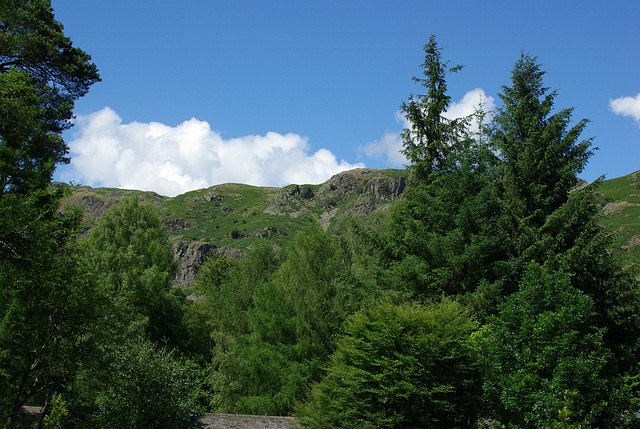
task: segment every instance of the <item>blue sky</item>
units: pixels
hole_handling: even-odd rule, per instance
[[[640,169],[640,1],[368,1],[118,0],[52,0],[54,13],[75,45],[91,54],[103,77],[76,106],[77,125],[64,135],[72,151],[72,164],[58,170],[56,179],[84,184],[153,190],[167,196],[228,181],[279,187],[291,183],[320,183],[341,170],[358,167],[401,168],[404,162],[397,152],[403,123],[397,111],[409,94],[422,92],[410,79],[421,74],[424,44],[435,34],[446,58],[465,67],[447,80],[453,102],[451,114],[468,112],[481,96],[488,106],[499,105],[500,86],[509,84],[510,72],[522,49],[537,58],[547,72],[545,85],[558,90],[557,108],[575,107],[574,122],[587,117],[591,122],[582,137],[595,137],[594,145],[600,147],[581,176],[590,182],[601,175],[615,178]]]

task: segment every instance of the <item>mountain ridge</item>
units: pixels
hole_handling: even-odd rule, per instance
[[[261,187],[236,183],[221,184],[170,197],[160,195],[156,192],[84,186],[74,186],[62,205],[79,205],[83,207],[87,230],[111,207],[127,197],[136,196],[143,202],[149,203],[156,207],[163,226],[169,237],[175,258],[180,264],[174,283],[179,288],[189,288],[193,283],[198,267],[203,264],[208,256],[215,255],[239,258],[259,240],[266,239],[275,247],[287,247],[299,230],[313,221],[319,222],[324,229],[336,233],[344,231],[350,218],[365,216],[377,210],[383,209],[401,197],[406,187],[408,176],[407,170],[393,169],[370,169],[362,168],[338,173],[322,184],[294,184],[281,187]],[[630,264],[640,261],[640,170],[628,175],[602,181],[597,191],[598,203],[602,210],[600,220],[613,234],[612,253]],[[586,182],[579,180],[579,188],[585,186]]]
[[[274,246],[285,247],[292,241],[299,230],[313,221],[320,223],[324,229],[338,234],[345,229],[350,218],[367,215],[390,204],[400,198],[405,189],[408,175],[407,170],[361,168],[336,174],[325,182],[317,185],[295,184],[280,187],[262,187],[233,183],[221,184],[171,197],[162,196],[154,192],[83,186],[73,187],[69,196],[62,201],[64,206],[82,205],[87,226],[85,233],[111,207],[128,197],[136,196],[144,203],[149,203],[155,206],[165,230],[168,234],[175,258],[181,262],[173,285],[182,288],[191,287],[198,268],[206,259],[207,255],[224,255],[234,258],[239,258],[258,241],[266,238]]]

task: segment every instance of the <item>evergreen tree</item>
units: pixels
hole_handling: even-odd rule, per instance
[[[82,50],[72,46],[72,41],[63,34],[63,25],[55,20],[51,6],[50,0],[0,0],[0,198],[8,191],[22,193],[45,188],[50,181],[57,164],[70,162],[67,157],[68,149],[61,136],[62,132],[70,127],[74,102],[85,94],[94,83],[100,80],[96,66],[90,62],[91,57]]]
[[[503,248],[500,243],[503,236],[500,226],[496,221],[501,216],[502,206],[496,185],[495,156],[481,139],[474,139],[468,129],[471,118],[449,120],[444,117],[450,98],[446,91],[445,74],[460,70],[460,65],[447,70],[447,62],[443,62],[440,49],[433,35],[425,47],[424,79],[413,79],[427,89],[427,94],[411,98],[402,107],[411,126],[403,132],[404,153],[411,162],[409,168],[412,175],[402,200],[392,209],[390,222],[385,222],[384,229],[376,231],[363,224],[357,228],[382,253],[381,262],[388,267],[385,286],[405,291],[420,299],[430,299],[444,295],[462,295],[473,292],[482,278],[492,284],[503,275],[503,270],[493,263],[503,258]]]
[[[621,423],[630,404],[626,402],[621,374],[617,373],[612,354],[603,340],[604,328],[598,326],[598,315],[592,299],[572,286],[566,272],[548,272],[539,265],[531,264],[527,269],[518,291],[505,299],[497,316],[490,319],[481,336],[485,391],[489,408],[497,413],[499,422],[509,427],[526,428],[549,427],[553,421],[557,421],[566,404],[565,395],[568,391],[572,396],[569,420],[584,427],[611,427]]]
[[[577,181],[576,175],[583,169],[592,153],[590,149],[592,139],[578,140],[588,121],[584,119],[569,128],[572,109],[564,109],[551,114],[556,93],[543,86],[544,73],[535,59],[523,53],[515,65],[512,74],[512,86],[504,86],[501,98],[505,104],[498,112],[490,129],[490,137],[500,156],[499,168],[506,220],[503,224],[511,270],[515,275],[509,283],[516,284],[525,267],[531,260],[571,274],[571,285],[590,296],[596,307],[598,326],[605,329],[605,343],[615,353],[621,373],[630,368],[640,335],[640,294],[636,282],[607,251],[611,244],[610,235],[600,226],[595,194],[599,181],[579,190],[570,191]]]
[[[501,178],[510,209],[520,218],[531,218],[536,226],[541,226],[547,216],[566,202],[571,188],[577,184],[576,175],[582,171],[592,153],[590,149],[592,139],[578,140],[588,122],[585,118],[569,129],[573,109],[569,108],[552,113],[557,92],[543,86],[544,72],[534,58],[523,52],[512,70],[511,86],[503,86],[500,97],[504,105],[497,112],[490,130],[491,140],[501,159]]]
[[[443,115],[451,100],[446,91],[446,74],[457,72],[463,67],[459,65],[448,69],[448,62],[443,62],[441,58],[442,48],[438,47],[436,39],[432,34],[429,40],[428,44],[424,46],[425,59],[422,65],[424,78],[413,77],[414,81],[428,90],[424,95],[410,96],[408,102],[402,104],[401,110],[412,127],[404,130],[402,135],[404,148],[402,152],[410,162],[412,170],[419,180],[426,180],[432,173],[452,167],[451,154],[457,150],[458,142],[460,135],[464,130],[464,121],[446,119]]]

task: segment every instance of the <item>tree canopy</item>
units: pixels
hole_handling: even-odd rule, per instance
[[[191,301],[171,283],[176,267],[169,238],[155,209],[135,196],[112,206],[85,235],[80,211],[59,206],[67,187],[50,185],[55,166],[67,161],[67,148],[60,134],[71,125],[73,102],[100,78],[88,54],[72,46],[46,0],[0,0],[0,418],[7,428],[15,426],[20,407],[30,402],[45,406],[42,424],[90,427],[183,427],[192,414],[201,410],[261,414],[297,414],[305,427],[409,428],[414,427],[477,427],[485,417],[496,427],[630,427],[638,421],[640,290],[635,274],[610,255],[610,234],[599,225],[596,183],[574,190],[574,185],[592,153],[591,140],[580,137],[589,121],[571,122],[572,109],[554,110],[556,92],[544,87],[542,65],[525,52],[515,63],[510,85],[503,86],[498,109],[479,134],[470,131],[471,118],[448,119],[447,75],[462,70],[446,62],[434,35],[424,47],[423,77],[412,79],[426,90],[400,106],[409,124],[402,136],[410,180],[402,199],[341,231],[325,231],[319,222],[300,230],[291,246],[283,249],[256,238],[244,256],[235,260],[223,246],[200,267]],[[301,197],[314,201],[313,189],[305,184]]]
[[[42,189],[48,185],[57,164],[70,162],[67,157],[68,149],[61,136],[62,131],[70,127],[75,100],[85,95],[93,84],[100,80],[97,68],[90,60],[90,55],[73,45],[70,39],[64,35],[62,24],[55,20],[49,0],[0,0],[0,197],[8,191],[24,193],[32,189]]]
[[[420,179],[425,179],[438,170],[444,170],[451,166],[452,155],[458,150],[458,146],[461,135],[464,131],[464,121],[459,119],[448,119],[443,116],[452,98],[447,94],[446,74],[458,72],[463,67],[459,65],[448,69],[448,62],[443,62],[441,56],[442,49],[438,45],[435,36],[431,36],[427,45],[424,45],[425,59],[422,65],[424,78],[414,77],[413,80],[425,88],[428,93],[415,96],[411,95],[408,101],[401,105],[401,110],[411,125],[402,133],[404,149],[402,151],[410,162],[413,171]]]

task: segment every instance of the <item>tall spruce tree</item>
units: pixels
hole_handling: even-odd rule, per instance
[[[409,100],[401,105],[401,110],[412,126],[404,130],[402,135],[404,148],[402,152],[410,162],[414,174],[421,180],[425,180],[433,173],[439,170],[446,169],[450,166],[451,154],[457,150],[459,137],[464,128],[463,122],[457,119],[448,119],[443,116],[451,100],[447,92],[447,87],[445,78],[448,73],[455,73],[462,69],[461,64],[447,69],[449,62],[443,62],[441,54],[442,50],[438,45],[435,36],[431,35],[428,43],[424,46],[425,58],[422,65],[424,78],[413,77],[413,81],[421,85],[427,90],[426,94],[416,95],[410,95]]]
[[[436,296],[464,294],[473,291],[481,278],[497,278],[492,261],[500,258],[500,234],[493,219],[501,211],[499,201],[496,197],[494,171],[495,157],[482,140],[475,140],[469,130],[470,118],[448,119],[444,117],[451,99],[447,92],[446,75],[460,70],[461,66],[448,68],[448,61],[442,61],[442,50],[432,35],[425,46],[424,77],[413,79],[428,90],[424,95],[412,96],[401,107],[410,125],[403,133],[404,153],[410,162],[411,179],[402,201],[394,207],[385,237],[374,237],[381,231],[371,231],[372,241],[382,247],[382,253],[388,262],[390,276],[387,280],[394,288],[408,291],[415,296],[429,299]],[[368,227],[364,226],[359,230],[366,231]]]
[[[552,114],[557,91],[551,91],[543,85],[544,72],[534,58],[523,52],[512,70],[511,86],[503,86],[500,96],[504,106],[498,110],[490,130],[491,140],[501,159],[501,174],[506,196],[511,208],[517,216],[522,218],[531,217],[536,226],[541,226],[547,216],[567,201],[569,192],[576,183],[576,175],[582,171],[593,152],[590,150],[592,139],[578,140],[588,122],[585,118],[569,129],[573,108],[566,108]]]
[[[552,113],[556,93],[543,86],[544,73],[535,59],[523,53],[512,70],[512,86],[504,86],[501,98],[505,105],[498,110],[490,130],[490,138],[499,155],[500,196],[504,204],[500,223],[505,239],[502,245],[505,257],[500,263],[506,268],[505,285],[500,294],[505,297],[513,292],[517,294],[505,299],[511,305],[522,295],[526,268],[532,261],[542,266],[549,276],[541,276],[541,288],[552,288],[552,279],[559,276],[571,285],[569,289],[576,296],[581,294],[592,303],[588,322],[582,329],[600,332],[602,353],[609,357],[601,370],[609,386],[620,386],[620,379],[635,374],[634,363],[640,336],[640,296],[637,282],[607,251],[611,243],[609,234],[598,222],[599,211],[595,197],[598,181],[579,190],[571,190],[577,181],[576,175],[583,169],[591,155],[591,139],[578,140],[588,121],[583,119],[570,128],[571,108]],[[553,378],[559,372],[583,358],[575,349],[566,355],[567,340],[574,329],[568,322],[562,322],[569,331],[557,336],[538,353],[563,357],[557,360],[549,360],[532,372],[502,365],[498,382],[513,392],[512,386],[529,383],[532,375]],[[583,386],[595,386],[589,375],[572,370],[572,382],[581,388],[570,387],[575,395],[572,413],[585,419],[612,418],[613,397],[601,399],[607,408],[594,410],[593,393]],[[563,384],[548,379],[543,384],[528,387],[533,397],[552,399],[547,383]],[[560,318],[579,307],[568,298],[555,308],[541,310],[557,312]],[[521,356],[532,353],[528,345],[509,341],[508,353]],[[523,312],[523,306],[502,311],[491,323],[504,324],[514,311]],[[502,393],[505,408],[523,406],[516,397]],[[616,387],[617,401],[624,403],[627,390]],[[586,312],[577,312],[581,323],[587,321]],[[555,392],[555,400],[562,401],[562,392]],[[537,423],[517,423],[535,428]],[[564,305],[568,307],[562,313],[559,307]],[[513,418],[505,417],[506,424]],[[534,360],[545,357],[533,356]]]

